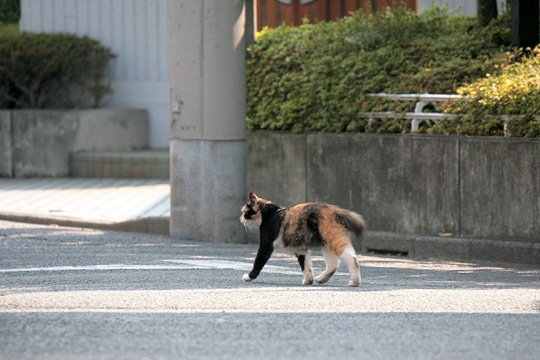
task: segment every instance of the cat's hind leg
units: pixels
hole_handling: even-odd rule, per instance
[[[316,277],[315,276],[315,281],[320,284],[326,283],[333,276],[336,271],[339,264],[338,257],[327,247],[323,245],[322,249],[324,257],[326,264],[326,270]]]
[[[354,249],[351,245],[350,247],[345,248],[341,255],[338,256],[340,260],[347,265],[350,275],[350,280],[348,286],[355,287],[359,286],[361,280],[360,271],[356,254]]]
[[[296,256],[300,265],[302,271],[304,275],[303,284],[306,285],[312,285],[314,281],[314,277],[312,267],[312,263],[310,250],[308,249],[305,253],[299,254],[300,253],[295,253]]]

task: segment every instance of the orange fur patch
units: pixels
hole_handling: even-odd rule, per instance
[[[298,229],[298,220],[303,212],[306,206],[310,204],[306,203],[303,203],[294,206],[289,209],[287,213],[287,217],[286,220],[288,224],[289,225],[285,234],[283,234],[287,237],[291,237],[292,236],[302,229]]]
[[[350,240],[350,232],[343,226],[335,221],[333,214],[339,209],[334,206],[330,206],[321,212],[319,220],[319,231],[327,247],[335,254],[339,256],[342,254],[345,249],[352,246]]]
[[[317,217],[318,226],[318,230],[325,246],[327,246],[335,255],[340,256],[346,248],[352,247],[350,239],[351,235],[350,231],[341,224],[337,222],[334,215],[343,210],[336,206],[327,204],[319,210],[320,212]],[[299,220],[304,216],[307,206],[312,205],[312,203],[303,203],[291,207],[288,211],[286,220],[287,224],[286,231],[283,236],[290,239],[300,236],[305,239],[311,238],[306,232],[312,232],[307,226],[299,226],[302,224]]]

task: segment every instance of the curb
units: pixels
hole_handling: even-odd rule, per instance
[[[39,214],[31,214],[11,212],[2,212],[0,215],[0,220],[45,225],[54,225],[71,227],[92,228],[92,229],[142,233],[169,236],[169,217],[151,217],[125,221],[121,222],[116,222],[96,220],[86,220],[78,218],[63,216],[55,216]]]
[[[482,239],[415,235],[387,232],[372,231],[367,233],[360,242],[358,247],[362,253],[371,253],[397,255],[405,256],[416,259],[449,259],[461,261],[483,261],[507,263],[514,263],[535,266],[540,265],[540,243],[525,241]]]
[[[355,245],[356,249],[361,249],[361,253],[373,253],[381,255],[396,255],[418,260],[425,259],[451,260],[473,262],[478,261],[508,263],[536,266],[540,265],[540,243],[525,241],[479,239],[405,234],[400,233],[376,231],[369,231]],[[94,221],[62,216],[48,216],[40,214],[28,214],[9,212],[2,212],[0,216],[0,220],[47,225],[53,225],[139,233],[169,236],[169,217],[151,217],[121,222]]]

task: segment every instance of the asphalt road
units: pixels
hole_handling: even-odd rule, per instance
[[[343,266],[327,285],[302,286],[302,275],[294,258],[285,252],[276,253],[258,279],[250,284],[242,282],[241,277],[250,267],[256,250],[256,246],[192,242],[156,236],[21,224],[0,221],[0,359],[285,359],[289,358],[332,359],[539,359],[540,348],[540,269],[498,264],[471,264],[437,261],[415,261],[393,257],[361,256],[363,282],[359,288],[347,288],[348,277]],[[314,265],[316,274],[324,269],[321,252],[315,252]]]

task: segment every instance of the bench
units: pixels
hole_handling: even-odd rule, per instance
[[[368,118],[368,123],[371,125],[374,119],[401,118],[411,120],[411,133],[415,133],[419,131],[419,127],[422,122],[429,122],[455,118],[456,115],[436,112],[422,112],[425,106],[439,102],[465,98],[464,96],[452,94],[395,94],[377,93],[375,94],[368,94],[368,96],[392,100],[405,101],[411,101],[416,102],[415,107],[413,112],[400,113],[391,111],[387,112],[379,112],[363,113],[359,115]]]
[[[425,106],[439,102],[466,98],[467,97],[455,94],[396,94],[377,93],[373,94],[367,94],[367,96],[400,101],[412,101],[416,102],[415,107],[413,112],[408,112],[402,113],[391,111],[359,113],[359,116],[368,119],[368,123],[371,127],[375,119],[407,119],[411,120],[411,133],[417,133],[422,122],[428,123],[455,118],[457,115],[448,113],[430,112],[422,112]],[[508,137],[507,126],[508,121],[521,117],[524,115],[499,115],[500,119],[504,121],[504,134]],[[534,117],[535,121],[540,121],[540,114]]]

